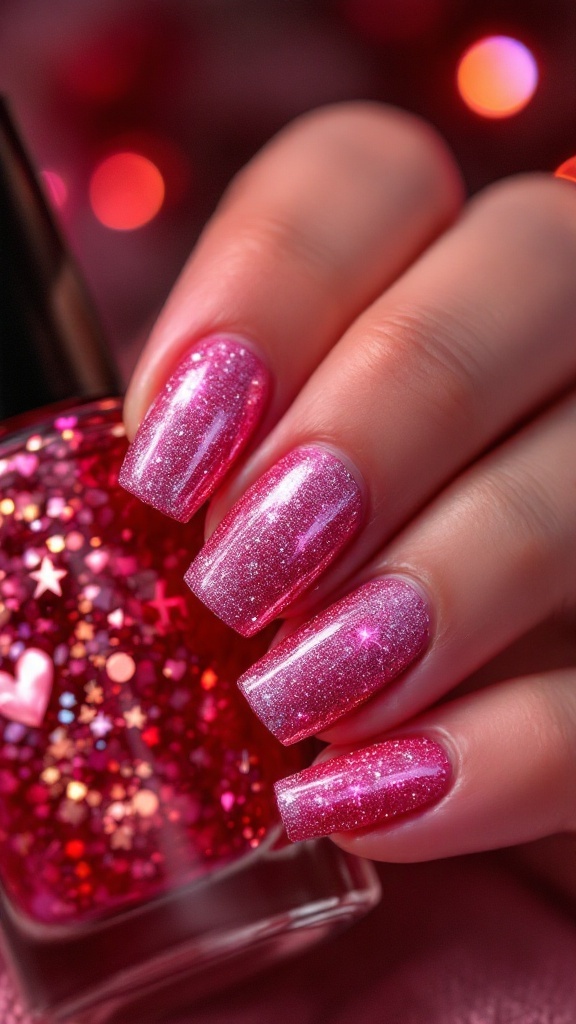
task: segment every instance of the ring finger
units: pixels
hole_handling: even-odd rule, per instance
[[[398,281],[359,318],[327,356],[275,430],[220,499],[212,515],[219,516],[242,489],[266,470],[228,513],[189,570],[187,579],[194,592],[221,618],[244,635],[251,635],[290,605],[348,545],[348,551],[298,611],[305,611],[354,571],[433,496],[448,479],[516,423],[563,387],[576,368],[576,292],[573,285],[573,266],[576,261],[576,192],[561,183],[539,176],[503,183],[475,201],[459,223],[439,239]]]
[[[244,675],[239,683],[255,712],[278,738],[289,744],[317,732],[332,742],[350,744],[397,726],[437,700],[517,638],[558,609],[576,604],[576,503],[574,493],[574,438],[576,434],[576,394],[571,395],[468,470],[410,525],[363,574],[363,584],[282,641]]]

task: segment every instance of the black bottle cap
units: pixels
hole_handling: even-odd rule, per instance
[[[0,97],[0,421],[45,405],[70,399],[117,395],[120,390],[119,378],[111,356],[106,347],[97,318],[78,271],[69,253],[14,126],[5,102]]]

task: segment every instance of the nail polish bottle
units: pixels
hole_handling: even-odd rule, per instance
[[[0,238],[1,335],[0,404],[5,423],[0,429],[0,915],[3,949],[34,1020],[80,1024],[160,1019],[174,1006],[187,1003],[309,945],[366,912],[379,898],[372,866],[343,854],[325,840],[292,847],[285,841],[273,796],[273,782],[301,767],[302,751],[284,749],[255,719],[235,685],[236,677],[264,652],[267,636],[243,641],[204,608],[182,582],[191,551],[203,542],[199,516],[185,526],[169,520],[120,489],[116,479],[126,447],[117,381],[78,279],[4,108],[0,112]]]

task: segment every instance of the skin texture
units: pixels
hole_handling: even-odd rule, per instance
[[[316,111],[285,129],[238,177],[206,230],[153,333],[131,385],[125,412],[131,432],[191,342],[219,330],[249,337],[272,375],[272,399],[251,443],[223,481],[208,510],[207,533],[238,516],[238,501],[292,450],[320,446],[340,454],[363,487],[363,526],[324,564],[312,587],[282,608],[285,636],[327,606],[383,574],[410,578],[427,599],[431,625],[429,646],[400,676],[325,727],[323,759],[354,754],[373,744],[421,734],[445,748],[454,772],[450,798],[405,818],[337,833],[333,840],[361,855],[394,862],[425,860],[518,844],[575,829],[576,716],[574,654],[560,658],[558,635],[573,634],[576,599],[576,493],[574,469],[576,346],[576,188],[549,175],[526,175],[496,184],[464,205],[457,171],[443,145],[426,127],[396,111],[361,104]],[[549,620],[560,629],[539,660],[508,655],[506,672],[488,687],[481,673]],[[281,550],[283,535],[272,522],[260,525],[259,543],[268,551]],[[220,598],[233,594],[225,579],[219,579]],[[239,602],[244,595],[239,574],[233,580]]]

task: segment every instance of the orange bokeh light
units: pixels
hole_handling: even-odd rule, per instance
[[[119,152],[108,157],[97,166],[92,176],[90,184],[90,201],[94,214],[103,225],[114,230],[127,231],[141,227],[153,219],[162,207],[165,194],[164,179],[155,164],[147,158],[135,152]]]
[[[476,113],[488,118],[506,118],[519,112],[528,104],[535,92],[538,82],[538,68],[534,57],[527,47],[517,40],[504,36],[492,36],[481,39],[466,50],[458,64],[457,81],[459,92],[467,106]]]
[[[561,164],[557,169],[554,176],[563,179],[576,182],[576,156],[573,156]]]

